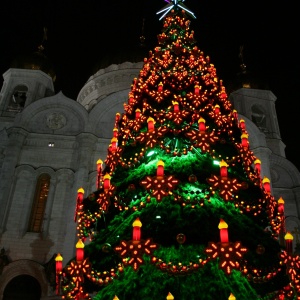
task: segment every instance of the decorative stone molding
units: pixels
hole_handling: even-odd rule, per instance
[[[66,125],[67,121],[67,120],[63,113],[59,112],[54,112],[47,115],[46,119],[46,123],[48,127],[48,128],[53,129],[58,129],[62,128]]]

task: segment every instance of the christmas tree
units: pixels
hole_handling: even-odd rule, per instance
[[[299,257],[292,254],[292,235],[284,232],[284,202],[282,198],[275,200],[271,193],[270,179],[261,177],[259,160],[250,149],[245,121],[241,119],[229,100],[223,82],[218,78],[215,67],[207,56],[197,47],[193,32],[189,28],[193,13],[180,1],[170,1],[161,11],[164,20],[162,32],[158,36],[158,45],[144,60],[143,68],[133,82],[122,114],[117,113],[106,160],[97,162],[98,171],[97,190],[84,199],[84,189],[79,188],[75,216],[78,227],[78,242],[76,246],[76,257],[62,269],[62,257],[57,255],[57,285],[63,299],[133,300],[186,299],[300,299],[299,276]]]

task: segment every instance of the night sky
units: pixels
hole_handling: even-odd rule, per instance
[[[57,77],[55,84],[56,93],[62,91],[65,96],[75,100],[79,92],[89,77],[97,71],[97,67],[112,53],[123,52],[130,47],[138,49],[141,35],[145,36],[146,53],[157,45],[157,34],[161,33],[162,23],[156,13],[167,4],[164,0],[118,0],[114,1],[92,0],[41,0],[37,1],[23,0],[10,0],[1,2],[0,33],[0,71],[2,75],[11,65],[12,60],[19,55],[34,52],[43,40],[43,28],[47,27],[47,41],[44,42],[46,55],[52,61]],[[264,78],[277,98],[276,105],[282,140],[286,147],[286,156],[300,171],[299,142],[299,100],[300,74],[299,19],[296,4],[271,1],[220,1],[186,0],[184,4],[198,17],[192,20],[190,28],[194,30],[198,46],[216,67],[219,78],[223,80],[225,86],[240,70],[241,61],[239,57],[240,46],[244,46],[243,57],[247,70]],[[1,86],[3,81],[1,76]]]

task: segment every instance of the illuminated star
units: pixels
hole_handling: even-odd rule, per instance
[[[163,13],[162,14],[162,15],[159,20],[160,20],[163,18],[174,8],[174,9],[179,7],[180,8],[184,10],[184,11],[188,13],[188,15],[193,16],[191,17],[196,18],[193,12],[188,9],[183,3],[186,0],[164,0],[169,3],[166,6],[156,13],[157,14]]]

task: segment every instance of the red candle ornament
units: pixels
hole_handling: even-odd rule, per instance
[[[200,88],[199,85],[195,85],[194,90],[195,95],[199,95]]]
[[[254,162],[255,169],[258,174],[260,174],[261,170],[261,161],[258,159],[257,158]]]
[[[153,118],[149,117],[147,120],[148,128],[148,132],[150,132],[154,130],[154,126],[155,122]]]
[[[241,119],[239,123],[240,124],[240,128],[243,130],[247,129],[246,128],[245,120]]]
[[[77,202],[78,204],[82,204],[83,199],[84,195],[84,190],[82,187],[78,189],[77,194]]]
[[[110,182],[111,176],[107,173],[106,173],[103,178],[103,186],[104,190],[109,190],[110,186]]]
[[[140,241],[141,239],[141,228],[142,224],[139,218],[137,218],[133,223],[133,227],[132,240],[135,241]]]
[[[134,98],[133,94],[129,94],[129,102],[128,100],[129,104],[132,104],[134,102]]]
[[[159,162],[158,160],[157,167],[157,177],[161,177],[164,176],[164,163],[161,159]]]
[[[97,171],[98,175],[100,172],[101,174],[102,168],[103,161],[100,159],[98,159],[96,165],[97,163]]]
[[[60,276],[62,273],[63,267],[62,263],[63,259],[61,255],[58,253],[55,259],[56,263],[56,294],[59,295],[60,293]]]
[[[84,196],[84,190],[83,188],[79,188],[77,192],[76,206],[75,211],[74,219],[75,223],[77,221],[77,217],[78,211],[80,211],[82,208],[82,204]]]
[[[233,110],[233,115],[236,120],[238,119],[238,114],[236,110]]]
[[[216,106],[215,104],[214,111],[216,115],[220,113],[220,106],[217,104]]]
[[[100,159],[98,159],[96,165],[97,163],[97,180],[96,184],[98,189],[100,188],[100,184],[102,172],[102,167],[103,161]]]
[[[60,274],[61,273],[63,269],[63,265],[62,264],[63,258],[60,253],[58,253],[55,259],[56,263],[56,274]]]
[[[282,215],[284,214],[284,201],[282,197],[279,198],[277,204],[278,202],[278,213]]]
[[[163,84],[161,81],[158,86],[158,90],[160,93],[163,89]]]
[[[241,135],[241,139],[242,141],[241,143],[244,148],[248,148],[249,146],[248,138],[248,134],[244,133]]]
[[[116,137],[113,137],[111,140],[111,151],[116,151],[117,150],[118,140]]]
[[[79,262],[84,260],[84,244],[81,239],[79,239],[76,245],[76,261]]]
[[[201,116],[200,119],[198,121],[198,128],[200,132],[205,132],[206,130],[205,121],[206,123],[205,118],[204,120]]]
[[[291,255],[293,252],[293,235],[288,231],[285,236],[284,238],[286,243],[286,252]]]
[[[173,101],[173,108],[174,112],[179,112],[179,105],[177,101]]]
[[[264,177],[262,181],[263,185],[264,188],[267,193],[271,193],[271,189],[270,180],[266,177]]]
[[[220,223],[219,223],[218,227],[220,230],[220,239],[221,243],[227,243],[229,242],[228,231],[228,226],[226,222],[222,219],[220,219]]]
[[[221,87],[220,98],[222,99],[226,99],[227,97],[227,95],[226,90],[224,86]]]
[[[227,166],[228,168],[228,165],[227,164],[223,159],[220,163],[220,176],[224,178],[227,178],[228,174]]]
[[[118,128],[114,127],[113,130],[113,137],[117,138],[118,136]]]
[[[121,117],[120,113],[116,113],[115,122],[118,123],[120,119],[120,115]]]
[[[135,118],[136,120],[140,118],[141,112],[141,110],[140,109],[136,109],[135,112]]]

